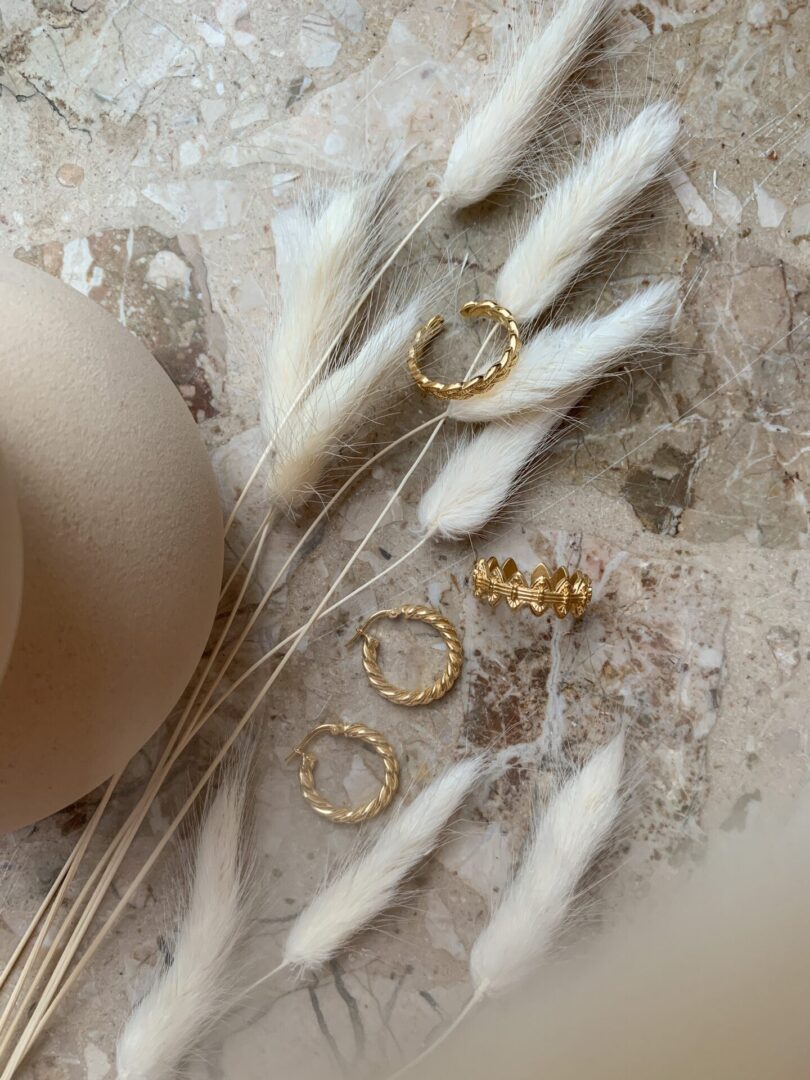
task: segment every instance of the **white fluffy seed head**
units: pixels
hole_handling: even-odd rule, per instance
[[[678,110],[668,102],[646,106],[633,120],[618,131],[605,135],[551,188],[498,275],[494,293],[521,321],[528,321],[541,313],[569,286],[588,264],[606,234],[644,189],[662,175],[668,165],[679,134]]]
[[[639,291],[604,316],[591,316],[578,320],[546,327],[524,344],[517,364],[509,376],[483,395],[450,403],[448,414],[455,420],[473,422],[495,420],[532,410],[544,409],[554,412],[561,418],[613,366],[630,352],[665,332],[671,324],[677,298],[677,285],[671,282],[661,282]]]
[[[512,989],[531,976],[544,959],[570,911],[581,878],[612,833],[620,813],[624,752],[624,737],[619,735],[589,759],[579,771],[560,786],[545,808],[537,807],[533,833],[519,866],[485,929],[475,942],[469,962],[474,986],[479,994],[496,995]]]
[[[279,300],[274,330],[263,357],[259,399],[262,430],[267,441],[272,443],[290,409],[305,389],[311,376],[331,354],[345,329],[347,319],[390,250],[392,239],[391,173],[383,172],[380,177],[328,192],[319,192],[279,215],[272,225],[276,239]]]
[[[489,522],[508,499],[519,473],[539,449],[560,418],[550,413],[532,413],[513,422],[492,423],[474,436],[462,440],[421,499],[418,512],[420,525],[426,533],[450,539],[458,539],[478,532]]]
[[[301,970],[313,969],[325,963],[355,935],[365,928],[394,900],[404,879],[434,848],[444,827],[485,773],[486,758],[478,756],[460,762],[446,770],[406,806],[401,806],[390,818],[367,849],[354,854],[332,880],[319,891],[295,921],[285,943],[283,963]]]
[[[545,20],[537,12],[537,5],[524,0],[514,17],[513,44],[510,54],[501,60],[492,93],[475,107],[453,143],[441,186],[441,193],[447,202],[459,208],[478,202],[510,181],[526,155],[533,138],[548,122],[564,86],[590,54],[594,44],[615,13],[617,0],[561,0],[550,19]]]
[[[269,470],[268,483],[271,499],[289,509],[296,509],[312,494],[331,463],[353,440],[353,436],[367,427],[370,420],[391,405],[408,387],[406,362],[409,346],[418,327],[435,308],[437,288],[428,287],[406,300],[404,288],[394,288],[392,297],[348,360],[314,383],[314,388],[292,411],[289,419],[277,433],[274,454]]]
[[[222,783],[205,816],[197,843],[188,902],[172,946],[172,962],[160,970],[152,986],[131,1014],[116,1044],[117,1074],[120,1080],[171,1080],[188,1057],[199,1049],[228,1011],[239,1001],[246,982],[242,951],[254,912],[256,897],[253,852],[244,815],[250,762],[246,755],[223,776]]]

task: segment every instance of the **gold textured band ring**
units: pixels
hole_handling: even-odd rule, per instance
[[[538,564],[533,571],[529,580],[519,571],[514,559],[509,558],[501,567],[497,558],[492,557],[486,560],[480,559],[475,563],[473,571],[473,583],[474,595],[494,607],[504,598],[511,610],[517,610],[526,604],[537,617],[550,609],[561,619],[570,614],[577,618],[582,616],[592,597],[592,583],[589,577],[578,570],[571,574],[561,567],[552,572],[542,563]]]
[[[397,791],[399,784],[399,765],[392,747],[379,732],[360,723],[324,723],[313,729],[292,752],[288,762],[300,755],[299,782],[303,796],[316,813],[338,824],[357,824],[375,817],[388,807]],[[321,795],[316,787],[314,778],[317,761],[315,755],[307,751],[307,747],[315,739],[323,734],[361,740],[375,751],[383,760],[385,768],[385,777],[379,793],[367,803],[356,808],[336,807]]]
[[[507,345],[500,359],[485,372],[462,382],[446,383],[432,379],[422,372],[420,363],[429,345],[443,329],[444,319],[439,315],[433,317],[416,334],[408,356],[408,368],[416,384],[423,392],[444,400],[460,400],[476,396],[489,390],[512,370],[520,353],[521,343],[518,327],[512,314],[504,307],[491,300],[478,300],[464,304],[459,313],[465,317],[483,317],[503,326],[509,335]]]
[[[358,629],[355,636],[363,639],[363,665],[370,683],[381,696],[396,704],[410,707],[424,705],[441,698],[451,689],[457,679],[463,665],[463,648],[455,627],[434,608],[424,605],[404,605],[394,609],[387,609],[375,613]],[[405,689],[394,686],[383,675],[378,662],[379,640],[368,633],[367,628],[372,622],[383,617],[394,620],[402,617],[408,620],[421,621],[437,630],[445,643],[447,650],[447,661],[444,673],[427,689]]]

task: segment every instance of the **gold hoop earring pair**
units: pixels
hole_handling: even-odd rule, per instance
[[[378,611],[368,618],[357,630],[352,640],[361,639],[363,643],[362,662],[370,683],[379,694],[394,704],[410,707],[421,706],[440,699],[452,689],[460,673],[463,662],[463,647],[455,627],[435,609],[426,605],[404,605],[397,608]],[[293,751],[288,762],[299,756],[299,782],[303,796],[315,812],[337,824],[357,824],[374,818],[389,806],[397,791],[399,782],[399,766],[394,750],[381,733],[362,724],[324,723],[315,728]],[[382,618],[423,622],[438,631],[447,648],[447,660],[443,672],[429,687],[421,689],[405,689],[390,683],[382,673],[378,659],[380,641],[368,632],[369,625]],[[377,795],[362,806],[353,808],[335,806],[318,791],[315,781],[317,759],[308,749],[310,743],[324,734],[359,740],[376,752],[383,760],[385,771],[383,783]]]

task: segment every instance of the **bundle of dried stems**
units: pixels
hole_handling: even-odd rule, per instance
[[[667,330],[675,310],[675,286],[662,282],[638,292],[609,313],[537,329],[534,322],[587,268],[641,191],[664,173],[677,138],[678,116],[667,104],[649,105],[625,126],[608,129],[546,192],[537,212],[524,223],[497,280],[496,295],[524,325],[524,354],[513,375],[488,395],[457,403],[394,440],[359,466],[326,501],[237,632],[233,629],[279,511],[295,510],[322,488],[329,465],[345,448],[356,448],[362,427],[407,389],[403,376],[409,341],[447,284],[391,270],[398,256],[439,205],[471,206],[528,169],[535,137],[551,128],[570,81],[598,55],[615,11],[615,0],[562,0],[547,19],[527,0],[516,19],[511,52],[496,69],[489,94],[474,106],[451,148],[439,195],[401,240],[396,240],[398,185],[393,171],[311,195],[278,222],[277,243],[295,254],[280,267],[279,301],[273,334],[263,358],[259,406],[266,447],[225,525],[230,529],[256,480],[262,478],[266,513],[223,588],[223,600],[238,584],[221,627],[141,796],[66,908],[67,897],[118,777],[110,783],[96,814],[0,979],[18,978],[0,1018],[0,1080],[10,1080],[59,1007],[316,621],[395,569],[431,538],[463,538],[484,528],[512,495],[525,470],[575,403],[615,364]],[[291,929],[280,966],[248,988],[235,970],[252,904],[250,862],[241,831],[246,779],[243,770],[228,774],[202,825],[188,905],[176,939],[174,960],[135,1010],[118,1044],[120,1075],[148,1080],[171,1076],[236,1003],[282,969],[312,968],[332,957],[392,902],[408,872],[435,847],[441,830],[488,768],[474,757],[451,766],[390,821],[375,843],[360,850],[316,896]],[[617,739],[570,781],[536,819],[534,836],[520,869],[470,957],[476,1001],[511,984],[542,958],[575,893],[577,880],[609,833],[616,814],[623,747]],[[429,435],[361,542],[299,627],[233,679],[231,665],[313,533],[354,484],[384,455],[425,431]],[[282,654],[176,815],[89,941],[88,935],[151,806],[180,755],[220,707],[275,654]],[[448,421],[480,425],[462,437],[420,501],[421,539],[376,576],[337,600],[333,598]],[[475,371],[489,338],[468,370]]]

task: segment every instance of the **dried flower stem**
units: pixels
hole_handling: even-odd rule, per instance
[[[427,1046],[412,1060],[399,1069],[387,1079],[390,1080],[397,1080],[409,1072],[430,1056],[451,1037],[469,1015],[484,999],[486,995],[486,988],[478,988],[454,1019],[434,1041]]]
[[[191,698],[184,711],[142,797],[95,868],[93,873],[71,908],[55,945],[60,944],[69,925],[106,866],[113,864],[98,885],[88,903],[94,915],[108,889],[111,876],[119,867],[169,771],[197,732],[258,665],[253,667],[234,684],[229,692],[222,696],[203,714],[204,709],[239,647],[262,611],[257,610],[194,715],[189,722],[190,707],[202,684],[200,679]],[[301,548],[333,507],[362,474],[388,453],[415,435],[438,422],[442,417],[433,417],[398,438],[361,465],[347,480],[317,516],[293,549],[259,605],[262,610]],[[229,627],[253,575],[267,534],[268,522],[264,521],[250,545],[259,539],[259,546],[228,622]],[[87,929],[86,921],[75,931],[69,947],[73,956]],[[227,633],[227,627],[206,667],[205,678]],[[291,635],[286,641],[291,642],[296,635]],[[0,1050],[8,1049],[2,1044]],[[48,996],[47,989],[42,997]]]
[[[65,878],[77,856],[82,839],[80,838],[63,865],[46,896],[24,932],[0,974],[0,990],[4,987],[25,952],[26,948],[42,920],[50,910]],[[0,1027],[5,1019],[5,1010],[0,1020]]]
[[[123,854],[113,855],[99,882],[89,908],[82,915],[73,936],[49,982],[0,1080],[10,1080],[31,1046],[123,912],[132,896],[149,872],[238,736],[254,714],[313,624],[323,615],[329,600],[347,575],[405,487],[435,440],[447,419],[446,412],[433,420],[434,428],[423,447],[376,519],[304,626],[294,633],[289,647],[170,825],[109,916],[63,983],[59,985],[71,960],[112,880]],[[128,847],[160,784],[157,771],[139,804],[142,810],[129,829],[126,825],[122,845]],[[184,739],[178,724],[171,743],[180,742],[179,752],[195,732],[189,731]],[[466,377],[474,370],[487,342],[487,338],[471,364]],[[368,585],[364,585],[337,603],[343,603]],[[254,566],[260,554],[258,550],[254,559]]]
[[[248,633],[255,623],[298,552],[334,504],[362,473],[393,448],[432,424],[436,426],[434,431],[412,465],[412,470],[418,466],[448,417],[448,410],[419,425],[386,447],[352,474],[333,498],[323,509],[298,542],[264,595],[252,617],[233,649],[214,685],[206,696],[207,702]],[[294,642],[301,628],[297,628],[249,667],[198,721],[178,750],[179,754],[196,732],[242,684],[267,660]],[[327,616],[389,574],[414,554],[436,531],[430,530],[403,555],[389,564],[379,573],[321,612],[319,618]],[[475,356],[465,378],[475,370],[481,357],[497,327],[493,327],[488,333]]]
[[[0,1016],[0,1031],[10,1021],[16,1001],[22,992],[27,978],[40,959],[48,934],[99,824],[111,797],[122,775],[120,770],[110,780],[95,810],[43,903],[38,910],[0,976],[0,987],[4,984],[24,952],[25,948],[41,922],[39,933]],[[53,952],[52,947],[35,972],[36,977],[46,967]],[[24,1014],[28,997],[17,1012],[20,1017]]]
[[[271,530],[279,513],[279,507],[271,506],[255,531],[251,539],[243,551],[221,589],[219,598],[220,602],[224,599],[254,545],[258,540],[264,528]]]

